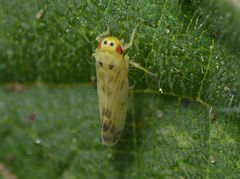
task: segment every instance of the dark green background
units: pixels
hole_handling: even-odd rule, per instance
[[[240,115],[240,77],[239,73],[240,65],[240,10],[237,4],[226,0],[181,1],[149,0],[130,1],[120,0],[116,1],[106,0],[99,1],[89,0],[76,1],[50,0],[38,1],[16,0],[8,1],[0,0],[0,82],[2,86],[0,93],[0,162],[12,173],[20,178],[158,178],[240,178],[240,145],[239,141]],[[131,67],[129,73],[130,86],[135,87],[130,92],[130,101],[126,124],[121,141],[111,149],[101,145],[101,134],[98,116],[98,105],[96,88],[91,85],[91,78],[95,75],[94,60],[91,55],[96,47],[95,37],[110,26],[112,34],[127,41],[135,25],[139,24],[133,48],[128,51],[129,57],[158,76],[155,78]],[[41,19],[35,16],[42,10]],[[16,82],[25,83],[22,85],[12,85]],[[160,119],[157,114],[161,111],[163,115]]]

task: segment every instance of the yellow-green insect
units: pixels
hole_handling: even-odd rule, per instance
[[[99,108],[100,118],[102,126],[102,142],[104,145],[111,146],[117,143],[121,136],[124,126],[126,116],[128,99],[128,92],[129,88],[128,81],[128,68],[129,64],[130,64],[149,73],[148,71],[133,61],[129,61],[129,57],[123,54],[124,51],[132,46],[133,41],[136,30],[136,27],[132,33],[131,37],[130,42],[124,45],[115,37],[111,36],[106,36],[109,34],[109,30],[99,35],[96,39],[99,42],[98,47],[93,55],[95,57],[96,63],[97,85],[99,101]]]

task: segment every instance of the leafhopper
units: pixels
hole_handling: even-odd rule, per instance
[[[124,51],[132,46],[134,37],[136,32],[136,28],[134,28],[130,38],[130,43],[123,44],[118,38],[111,36],[107,36],[110,32],[109,29],[95,38],[98,42],[98,46],[93,55],[95,58],[96,64],[97,83],[97,87],[99,102],[99,109],[100,119],[102,126],[102,142],[104,145],[111,146],[117,143],[121,136],[124,126],[127,111],[128,97],[129,86],[128,79],[128,74],[129,64],[146,72],[152,75],[154,75],[150,72],[135,62],[131,61],[127,55],[124,55]]]

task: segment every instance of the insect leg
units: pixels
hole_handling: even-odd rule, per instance
[[[137,68],[144,71],[145,72],[151,75],[152,76],[156,77],[156,74],[149,72],[148,70],[141,66],[137,63],[133,61],[129,60],[129,64],[135,67],[136,68]]]
[[[133,31],[130,37],[130,42],[123,45],[123,50],[125,50],[131,47],[133,43],[134,37],[135,36],[138,25],[133,29]]]
[[[104,37],[110,34],[110,26],[109,28],[108,26],[107,31],[105,31],[97,36],[96,39],[96,41],[100,42],[102,39]]]

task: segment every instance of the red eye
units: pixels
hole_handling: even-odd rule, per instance
[[[102,44],[101,40],[98,44],[98,48],[101,48],[101,42]]]
[[[122,54],[123,52],[121,45],[117,45],[116,50],[117,53]]]

